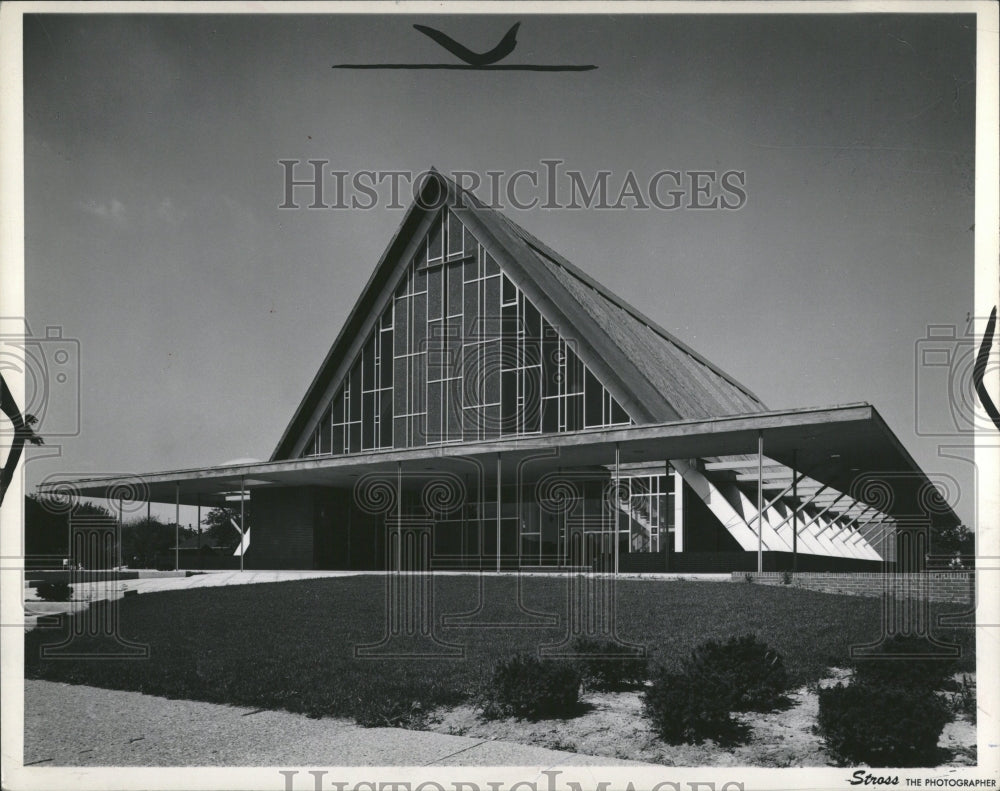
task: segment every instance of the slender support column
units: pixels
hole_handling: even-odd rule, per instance
[[[175,486],[175,570],[179,570],[179,519],[180,497],[180,484],[178,481]]]
[[[247,547],[246,538],[245,501],[246,499],[245,480],[245,476],[241,476],[241,489],[240,512],[241,540],[240,565],[240,571],[244,572],[244,565],[245,551]]]
[[[619,552],[620,530],[620,522],[621,510],[617,501],[614,505],[614,514],[615,518],[614,523],[613,548],[614,558],[614,574],[618,576],[619,570]],[[621,492],[620,483],[620,448],[618,442],[615,445],[615,495],[616,501],[619,497]],[[630,510],[630,499],[626,501]]]
[[[763,519],[763,432],[758,430],[758,477],[757,500],[757,519],[758,547],[757,570],[759,574],[763,571],[763,545],[762,541]]]
[[[498,573],[501,569],[501,453],[496,453],[496,475],[497,479],[496,486],[496,569]]]
[[[798,482],[796,466],[797,462],[797,451],[793,448],[792,455],[793,494],[792,545],[792,571],[797,572],[797,538],[798,532],[797,525],[798,521],[797,516],[797,506],[798,502],[797,495],[797,486]]]
[[[197,520],[198,542],[199,557],[201,552],[201,539],[202,531],[201,508],[201,496],[199,492],[197,496]]]
[[[123,497],[120,495],[118,502],[118,534],[116,543],[117,555],[117,565],[120,569],[123,564],[122,561],[122,547],[124,522],[123,515]]]
[[[679,553],[684,551],[684,519],[683,496],[683,479],[679,472],[674,467],[673,471],[674,501],[674,552]]]
[[[396,538],[397,545],[396,548],[396,569],[397,574],[401,572],[401,563],[402,545],[401,540],[402,536],[401,532],[402,518],[402,481],[401,462],[397,462],[397,489],[396,493],[397,497],[396,510],[397,523]]]

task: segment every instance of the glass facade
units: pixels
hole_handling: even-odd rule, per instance
[[[418,249],[393,297],[303,449],[302,456],[357,453],[372,450],[482,440],[505,436],[563,432],[632,423],[628,415],[579,358],[573,342],[561,337],[504,272],[482,244],[445,208]]]
[[[629,550],[635,552],[658,552],[665,549],[669,531],[673,528],[674,514],[674,496],[672,475],[641,475],[643,476],[621,477],[620,504],[624,506],[624,498],[628,497],[629,529]]]

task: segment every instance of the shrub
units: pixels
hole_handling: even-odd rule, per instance
[[[911,687],[889,687],[860,683],[853,683],[849,686],[840,685],[820,690],[818,726],[831,756],[843,765],[863,763],[873,767],[902,767],[933,766],[939,763],[937,745],[943,727],[951,718],[947,705],[936,693]]]
[[[875,686],[912,687],[929,693],[937,690],[955,687],[951,678],[957,670],[957,660],[951,657],[934,656],[930,651],[933,646],[924,639],[897,635],[881,644],[879,653],[855,658],[853,662],[853,677],[855,682]]]
[[[578,705],[581,679],[578,669],[569,662],[557,660],[541,660],[531,654],[517,654],[496,664],[492,675],[481,696],[480,704],[484,717],[491,718],[513,716],[535,719],[570,715]]]
[[[36,588],[36,592],[39,598],[44,601],[59,602],[65,602],[70,600],[73,590],[72,586],[65,582],[39,582]]]
[[[766,711],[785,705],[784,693],[789,683],[782,656],[751,634],[730,638],[725,642],[709,641],[699,646],[682,664],[682,672],[707,689],[716,690],[721,697],[720,703],[729,711]]]
[[[751,572],[747,572],[744,574],[744,578],[745,582],[750,584],[754,583],[754,577],[752,573]]]
[[[793,576],[792,572],[786,570],[782,572],[782,583],[785,585],[791,585],[793,580]]]
[[[627,649],[613,641],[602,641],[591,638],[580,637],[573,644],[574,652],[584,655],[577,659],[577,665],[585,688],[590,690],[605,691],[617,691],[634,688],[643,685],[648,675],[648,661],[646,657],[635,653],[624,653]]]
[[[967,675],[963,674],[955,692],[951,697],[950,702],[953,713],[963,715],[972,723],[977,722],[977,695],[975,682]]]
[[[670,744],[689,743],[698,743],[706,739],[712,739],[721,744],[733,744],[745,740],[747,727],[733,719],[727,704],[727,691],[710,679],[699,679],[680,673],[670,673],[661,667],[654,675],[651,686],[644,692],[643,699],[644,712],[661,738]]]

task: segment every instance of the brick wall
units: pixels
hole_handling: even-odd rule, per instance
[[[798,572],[791,575],[791,586],[827,593],[872,597],[879,597],[890,590],[896,598],[920,598],[932,602],[973,603],[975,580],[973,571],[955,572],[939,572],[910,573],[820,572]],[[750,576],[755,584],[784,585],[784,576],[782,572],[749,572]],[[745,583],[748,572],[732,572],[732,581]]]

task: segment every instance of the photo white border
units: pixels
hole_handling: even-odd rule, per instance
[[[24,177],[22,16],[27,13],[203,13],[500,14],[674,13],[733,14],[975,13],[977,17],[975,204],[975,316],[981,318],[974,331],[982,333],[987,315],[1000,300],[1000,131],[998,94],[1000,7],[996,2],[903,1],[893,2],[578,2],[365,2],[218,2],[8,2],[0,6],[0,316],[24,316]],[[453,780],[473,783],[504,782],[503,791],[518,781],[537,781],[539,791],[549,788],[540,767],[358,767],[190,768],[23,767],[23,630],[13,627],[0,629],[0,669],[2,673],[2,787],[6,789],[284,789],[284,779],[277,770],[299,770],[295,788],[312,789],[308,769],[325,770],[324,790],[335,780],[348,783],[408,781],[414,790],[424,780],[439,783],[450,791]],[[977,513],[977,553],[995,561],[977,569],[977,637],[978,723],[978,767],[892,770],[906,789],[906,778],[1000,778],[1000,686],[995,668],[1000,667],[1000,557],[1000,434],[977,430],[975,459],[978,468]],[[637,791],[673,781],[685,789],[724,789],[727,783],[741,783],[744,789],[847,789],[852,770],[837,768],[771,769],[748,767],[663,768],[632,767],[560,767],[560,790],[572,781],[587,789],[607,780],[610,789],[626,788],[630,782]],[[22,556],[21,531],[23,503],[22,475],[18,475],[9,491],[0,536],[0,624],[17,624],[23,622],[22,576],[15,560]],[[993,364],[985,383],[989,393],[1000,394],[1000,369]],[[23,402],[24,380],[15,376],[8,383],[16,397]],[[988,420],[979,405],[979,426]]]

